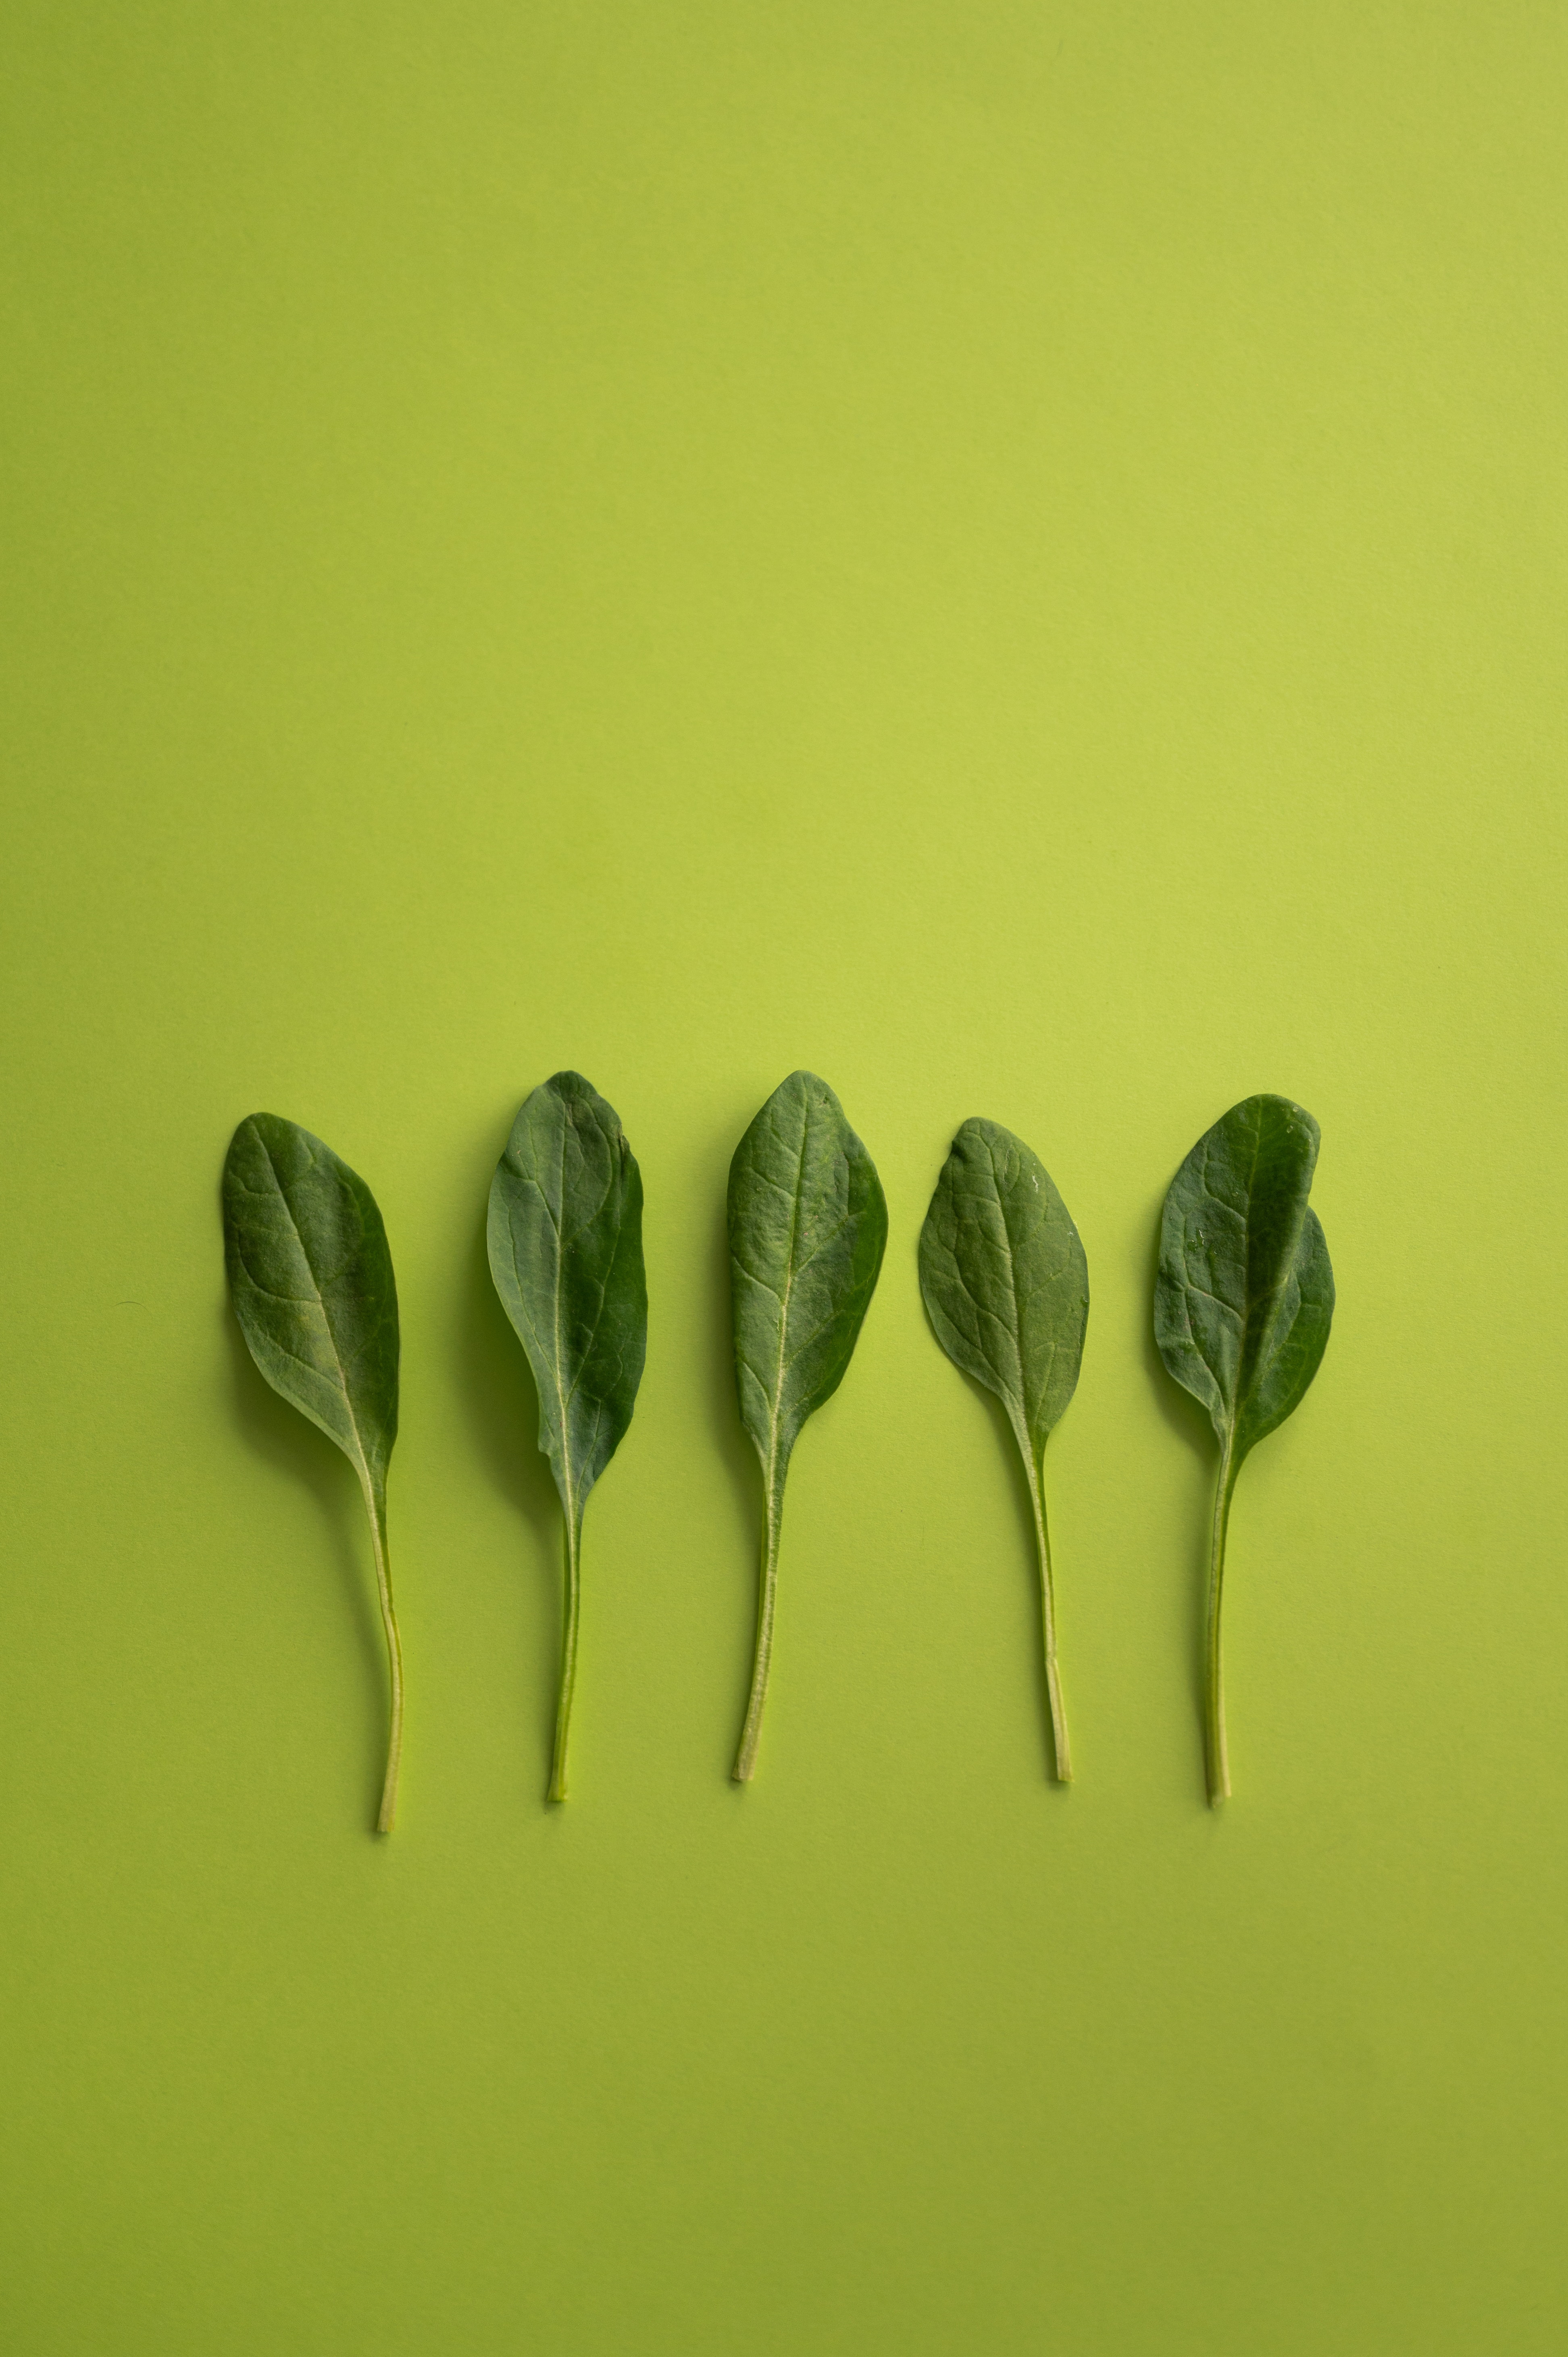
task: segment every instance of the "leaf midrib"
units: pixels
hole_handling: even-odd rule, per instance
[[[789,1309],[796,1274],[795,1254],[799,1233],[800,1204],[803,1192],[803,1174],[810,1132],[811,1103],[809,1094],[804,1096],[800,1153],[791,1205],[791,1219],[784,1290],[780,1299],[779,1366],[769,1419],[769,1451],[768,1469],[768,1484],[770,1496],[777,1476],[779,1413],[784,1383],[789,1362],[787,1354]]]
[[[558,1200],[562,1211],[554,1221],[556,1262],[553,1305],[553,1372],[560,1413],[563,1463],[568,1512],[575,1516],[575,1497],[566,1397],[562,1388],[561,1343],[562,1297],[564,1286],[564,1250],[562,1232],[565,1207],[564,1171],[566,1136],[570,1123],[564,1103],[560,1128],[560,1164],[558,1177]]]
[[[280,1199],[316,1291],[316,1299],[321,1310],[358,1453],[359,1469],[367,1486],[371,1480],[369,1461],[330,1312],[306,1243],[265,1137],[260,1139]],[[317,1168],[317,1158],[313,1152],[311,1168]]]
[[[608,1265],[598,1290],[598,1308],[569,1387],[564,1384],[563,1315],[567,1259],[564,1163],[571,1122],[571,1102],[558,1095],[559,1125],[558,1202],[553,1206],[537,1156],[526,1168],[510,1145],[500,1162],[521,1189],[531,1190],[543,1210],[553,1237],[555,1260],[551,1290],[552,1325],[546,1336],[531,1312],[536,1291],[525,1279],[518,1255],[518,1229],[508,1201],[505,1224],[514,1300],[540,1351],[546,1356],[558,1409],[559,1454],[557,1480],[569,1520],[581,1511],[596,1477],[591,1477],[579,1501],[576,1484],[577,1463],[572,1448],[570,1409],[580,1394],[608,1303],[611,1277],[619,1256],[624,1232],[624,1202],[616,1222]],[[603,1195],[594,1208],[593,1219],[606,1209],[624,1175],[625,1135],[618,1128],[610,1143],[611,1166]],[[585,1450],[585,1461],[592,1463],[594,1440],[610,1405],[602,1394],[589,1394],[595,1425]],[[591,1218],[578,1227],[574,1235],[579,1240],[592,1225]],[[607,1135],[596,1122],[599,1135]]]
[[[1264,1305],[1279,1298],[1288,1282],[1294,1258],[1294,1250],[1278,1282],[1255,1297],[1251,1289],[1251,1250],[1247,1254],[1247,1278],[1243,1310],[1240,1313],[1241,1347],[1237,1370],[1236,1396],[1227,1414],[1226,1450],[1233,1448],[1262,1352],[1262,1333],[1257,1349],[1248,1357],[1248,1340],[1251,1331],[1254,1299]],[[1257,1168],[1261,1154],[1263,1118],[1260,1112],[1254,1129],[1253,1152],[1247,1185],[1244,1237],[1250,1247]],[[1202,1181],[1204,1192],[1221,1208],[1227,1208],[1208,1184],[1208,1155],[1206,1151]],[[1232,1316],[1239,1315],[1206,1288],[1193,1285],[1189,1289],[1213,1300]],[[1194,1345],[1205,1365],[1208,1366],[1194,1332]],[[1218,1389],[1221,1388],[1214,1368],[1208,1369]]]
[[[1022,1312],[1018,1288],[1017,1262],[1007,1196],[1002,1186],[996,1168],[994,1150],[988,1138],[986,1146],[993,1189],[1001,1214],[1007,1255],[1008,1276],[1015,1315],[1010,1335],[1016,1374],[1016,1394],[1018,1405],[1017,1430],[1021,1440],[1026,1437],[1032,1448],[1033,1436],[1028,1430],[1027,1403],[1021,1342]]]

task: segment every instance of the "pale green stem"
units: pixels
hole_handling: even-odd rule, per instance
[[[745,1721],[733,1775],[734,1781],[750,1781],[754,1772],[769,1670],[774,1622],[776,1581],[782,1501],[780,1485],[769,1485],[765,1505],[759,1575],[757,1621],[753,1675]]]
[[[1212,1531],[1206,1651],[1206,1760],[1209,1804],[1216,1805],[1230,1796],[1223,1695],[1221,1642],[1221,1607],[1225,1550],[1230,1503],[1235,1482],[1230,1443],[1223,1445],[1217,1487]]]
[[[1055,1779],[1065,1786],[1072,1781],[1070,1753],[1057,1656],[1053,1578],[1041,1467],[1036,1461],[1032,1448],[1025,1448],[1039,1559],[1045,1674],[1051,1727]]]
[[[562,1803],[567,1798],[567,1750],[576,1663],[580,1589],[581,1511],[566,1513],[564,1528],[564,1611],[562,1663],[556,1716],[553,1765],[548,1798]]]
[[[367,1477],[363,1483],[371,1524],[377,1577],[379,1602],[388,1653],[390,1682],[390,1723],[387,1764],[376,1830],[380,1834],[389,1834],[394,1824],[400,1764],[403,1703],[403,1684],[401,1643],[393,1608],[386,1538],[384,1497]]]

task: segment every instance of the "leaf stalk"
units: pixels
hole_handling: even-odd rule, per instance
[[[1216,1494],[1212,1531],[1207,1627],[1205,1724],[1208,1791],[1210,1806],[1217,1806],[1230,1796],[1223,1691],[1221,1641],[1221,1603],[1229,1515],[1239,1466],[1233,1467],[1230,1443],[1227,1442],[1222,1448]]]
[[[1066,1786],[1073,1781],[1069,1737],[1058,1665],[1053,1578],[1042,1469],[1030,1448],[1026,1453],[1039,1562],[1044,1661],[1052,1742],[1052,1761],[1056,1781]]]
[[[377,1834],[389,1834],[394,1825],[400,1767],[403,1706],[403,1681],[401,1642],[393,1607],[387,1544],[384,1497],[367,1477],[364,1484],[376,1567],[379,1603],[388,1654],[390,1688],[389,1747],[383,1787],[376,1827]]]
[[[576,1668],[580,1594],[580,1555],[582,1516],[581,1510],[564,1516],[564,1578],[563,1645],[552,1770],[547,1797],[553,1802],[564,1802],[568,1796],[567,1773],[568,1740]]]
[[[776,1584],[782,1504],[781,1483],[768,1485],[765,1504],[759,1568],[757,1619],[753,1674],[745,1720],[732,1778],[736,1782],[748,1782],[754,1775],[770,1665],[775,1612]]]

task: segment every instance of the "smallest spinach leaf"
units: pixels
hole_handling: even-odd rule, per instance
[[[643,1195],[640,1173],[616,1112],[580,1074],[565,1070],[533,1090],[520,1109],[490,1187],[487,1246],[493,1282],[533,1372],[540,1407],[539,1445],[551,1464],[564,1516],[564,1601],[563,1647],[550,1799],[566,1799],[568,1739],[577,1654],[582,1525],[587,1498],[630,1424],[646,1355],[647,1300],[641,1236]]]
[[[953,1362],[1000,1399],[1023,1458],[1033,1513],[1039,1567],[1045,1669],[1056,1776],[1063,1784],[1071,1781],[1070,1752],[1058,1664],[1054,1590],[1043,1478],[1045,1444],[1071,1399],[1079,1379],[1089,1307],[1088,1265],[1077,1228],[1043,1163],[1026,1143],[999,1124],[973,1117],[961,1125],[944,1165],[919,1238],[918,1261],[922,1296],[935,1335]]]
[[[1167,1372],[1207,1409],[1220,1448],[1211,1536],[1206,1656],[1205,1740],[1209,1800],[1216,1805],[1230,1792],[1222,1683],[1220,1615],[1229,1516],[1237,1478],[1249,1451],[1294,1412],[1314,1379],[1326,1346],[1335,1304],[1334,1281],[1324,1232],[1308,1199],[1319,1147],[1318,1125],[1305,1109],[1282,1096],[1260,1093],[1235,1105],[1197,1142],[1170,1184],[1162,1216],[1155,1312],[1155,1340]]]
[[[318,1138],[292,1122],[263,1112],[241,1122],[228,1149],[222,1182],[226,1260],[234,1310],[253,1360],[267,1383],[342,1448],[359,1476],[369,1517],[390,1672],[389,1750],[377,1831],[390,1832],[395,1814],[403,1706],[403,1663],[391,1587],[386,1529],[386,1477],[398,1426],[399,1323],[395,1280],[381,1215],[366,1183]]]

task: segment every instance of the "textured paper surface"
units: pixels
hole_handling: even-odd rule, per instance
[[[1544,7],[1024,5],[181,7],[23,9],[7,40],[5,1294],[0,1809],[0,2327],[14,2357],[1258,2357],[1546,2356],[1561,2341],[1568,1620],[1563,1533],[1563,22]],[[1238,1493],[1227,1621],[1234,1803],[1204,1808],[1196,1667],[1212,1450],[1155,1360],[1148,1308],[1161,1196],[1199,1131],[1260,1088],[1310,1107],[1340,1308],[1321,1376]],[[485,1188],[523,1092],[571,1063],[619,1109],[646,1175],[650,1341],[636,1422],[589,1509],[572,1801],[545,1811],[560,1532],[523,1367],[484,1269]],[[405,1379],[390,1534],[410,1686],[401,1826],[372,1841],[384,1710],[368,1546],[350,1471],[259,1383],[224,1306],[217,1181],[231,1127],[259,1106],[307,1124],[369,1179],[386,1215],[403,1304]],[[788,1491],[774,1679],[756,1786],[727,1782],[748,1669],[758,1491],[727,1367],[724,1173],[753,1111],[797,1063],[826,1076],[879,1165],[893,1222],[885,1272],[845,1386],[801,1439]],[[924,1326],[915,1240],[950,1135],[971,1113],[1006,1123],[1043,1156],[1082,1229],[1094,1291],[1081,1387],[1047,1456],[1076,1785],[1047,1785],[1028,1522],[1000,1423]]]

